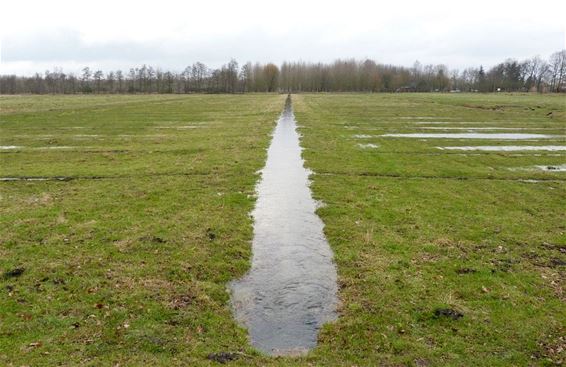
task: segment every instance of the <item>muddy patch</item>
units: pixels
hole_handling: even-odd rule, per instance
[[[337,289],[337,278],[332,252],[323,234],[323,222],[316,214],[317,202],[313,200],[309,186],[309,171],[304,168],[294,114],[288,97],[285,108],[277,124],[269,150],[266,165],[262,172],[262,177],[257,186],[258,198],[253,214],[254,228],[252,269],[241,279],[230,284],[232,303],[237,320],[248,329],[252,345],[263,352],[272,355],[301,355],[316,346],[318,331],[323,324],[336,319]]]
[[[453,320],[457,320],[465,316],[464,315],[464,314],[454,309],[448,308],[438,308],[433,311],[434,318],[449,318]]]
[[[4,272],[3,276],[5,279],[21,277],[20,276],[25,272],[25,268],[21,267],[13,269],[9,270],[8,270]]]

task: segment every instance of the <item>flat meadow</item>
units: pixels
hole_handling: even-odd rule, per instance
[[[232,315],[227,283],[244,275],[250,266],[255,187],[265,160],[271,134],[284,104],[285,94],[183,95],[1,96],[0,105],[0,365],[16,366],[95,365],[200,365],[315,366],[461,366],[558,365],[566,359],[566,312],[564,288],[566,257],[566,150],[566,107],[564,95],[515,94],[320,94],[291,95],[306,167],[313,171],[311,186],[338,271],[339,299],[338,320],[321,329],[318,346],[304,357],[266,357],[248,346],[246,330],[238,326]]]

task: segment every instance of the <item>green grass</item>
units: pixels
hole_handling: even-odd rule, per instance
[[[242,275],[250,267],[253,194],[276,118],[282,109],[285,96],[258,94],[234,96],[25,96],[0,98],[0,145],[21,148],[0,151],[0,177],[69,177],[70,181],[28,181],[0,182],[0,271],[25,268],[22,276],[0,278],[0,365],[52,366],[57,365],[217,365],[206,358],[210,353],[237,352],[239,358],[229,365],[488,366],[553,365],[565,360],[566,309],[564,292],[566,173],[529,170],[530,166],[566,164],[565,152],[463,152],[438,150],[438,146],[477,145],[566,145],[563,137],[546,142],[383,138],[381,133],[424,132],[415,121],[451,121],[447,126],[520,127],[526,132],[564,135],[566,123],[564,96],[544,95],[396,94],[318,94],[293,96],[307,166],[314,171],[312,187],[315,197],[327,204],[319,210],[338,268],[341,306],[339,319],[322,330],[318,348],[299,359],[263,357],[247,345],[246,332],[233,322],[225,283]],[[437,308],[451,308],[465,315],[458,320],[433,316]],[[361,149],[357,143],[376,143],[377,149]],[[357,134],[372,135],[363,140]]]
[[[415,121],[455,121],[447,126],[464,126],[545,128],[544,134],[565,135],[564,96],[482,95],[412,95],[308,95],[295,98],[295,112],[302,129],[305,163],[317,173],[312,186],[315,196],[328,205],[318,211],[326,225],[325,231],[334,251],[339,274],[341,306],[339,321],[323,330],[321,346],[316,354],[324,364],[466,366],[550,365],[564,359],[565,329],[564,267],[566,239],[566,175],[562,173],[519,170],[513,168],[566,163],[566,154],[539,152],[526,154],[491,152],[450,152],[437,150],[436,146],[479,145],[566,145],[563,137],[546,142],[387,138],[376,136],[366,139],[355,139],[355,134],[376,135],[394,132],[441,132],[420,130]],[[436,308],[450,308],[465,314],[460,320],[433,317]],[[357,143],[372,143],[380,146],[375,149],[361,149]],[[547,180],[542,182],[524,182],[519,179]],[[463,269],[474,269],[461,275]]]

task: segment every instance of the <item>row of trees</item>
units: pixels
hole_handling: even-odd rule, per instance
[[[32,93],[36,94],[55,93],[67,94],[82,93],[232,93],[255,92],[351,92],[355,91],[372,92],[391,92],[474,91],[484,92],[511,91],[566,92],[566,49],[551,55],[547,61],[537,56],[523,61],[509,59],[487,70],[482,67],[466,69],[462,71],[450,70],[445,65],[422,65],[417,61],[412,68],[380,64],[372,60],[337,60],[332,63],[285,62],[279,67],[273,64],[247,63],[241,66],[234,60],[214,70],[199,62],[187,67],[181,72],[166,71],[146,65],[131,69],[125,73],[120,70],[105,72],[85,67],[79,75],[64,72],[60,68],[30,77],[11,75],[0,75],[0,94]]]

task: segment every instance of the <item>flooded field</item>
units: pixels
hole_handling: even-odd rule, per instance
[[[257,187],[258,199],[253,213],[254,223],[253,256],[251,270],[244,278],[231,284],[232,300],[237,320],[248,328],[252,345],[269,355],[302,355],[316,345],[318,332],[323,323],[333,320],[336,316],[337,275],[332,259],[332,253],[323,233],[323,223],[315,212],[317,204],[312,198],[309,186],[309,171],[303,167],[300,145],[290,99],[288,99],[284,110],[277,124],[268,153],[266,165],[262,171],[261,180]]]
[[[563,96],[546,94],[325,93],[292,95],[293,106],[284,109],[286,94],[255,94],[221,95],[131,95],[21,96],[0,98],[0,310],[6,310],[0,323],[0,366],[104,365],[198,366],[219,365],[283,367],[340,366],[517,366],[560,365],[564,360],[565,281],[566,115]],[[382,136],[383,134],[443,133],[447,138]]]

